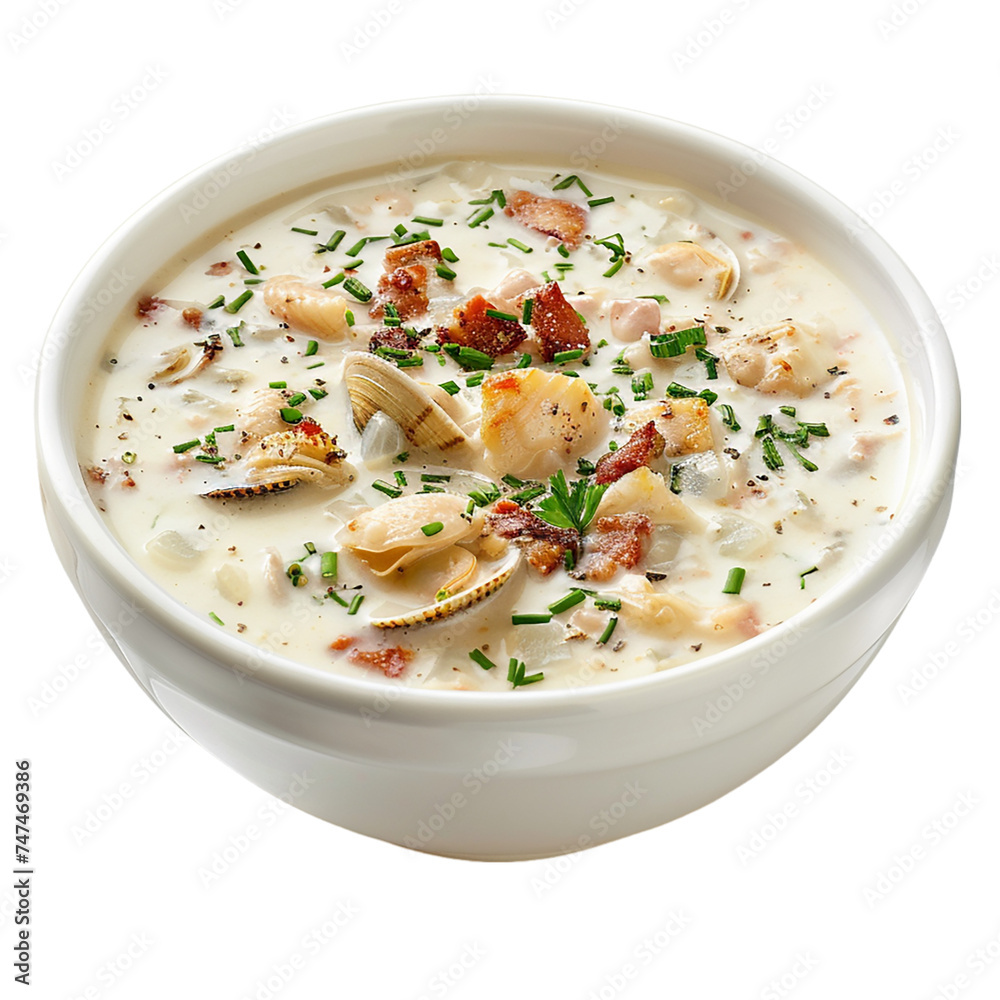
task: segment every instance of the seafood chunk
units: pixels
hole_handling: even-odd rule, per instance
[[[643,465],[611,485],[602,498],[596,513],[598,518],[628,513],[644,514],[655,524],[669,525],[691,531],[700,530],[704,522],[678,496],[669,490],[663,477]]]
[[[243,462],[249,484],[282,483],[288,481],[312,480],[327,486],[344,485],[353,480],[355,473],[354,467],[345,462],[345,452],[336,446],[336,441],[312,420],[303,421],[284,430],[266,435],[246,453]]]
[[[441,248],[436,240],[427,240],[414,242],[398,246],[392,246],[387,249],[384,258],[383,267],[387,273],[415,264],[421,264],[427,266],[433,266],[442,260]]]
[[[371,650],[352,649],[348,656],[348,660],[352,663],[380,671],[388,678],[396,678],[400,676],[414,657],[414,651],[405,647],[394,647]]]
[[[413,264],[398,268],[380,277],[369,313],[372,318],[382,318],[385,314],[385,307],[389,302],[395,307],[401,320],[406,321],[425,312],[428,306],[427,285],[427,268],[422,264]]]
[[[655,421],[651,420],[632,434],[627,442],[615,451],[609,452],[600,458],[596,464],[595,479],[596,484],[612,483],[641,466],[647,466],[649,462],[663,454],[665,444],[663,436],[657,431]]]
[[[287,406],[285,395],[279,389],[262,388],[254,391],[248,404],[237,411],[236,428],[240,434],[241,444],[259,440],[268,435],[287,430],[289,425],[281,418],[281,409]]]
[[[581,244],[587,220],[587,212],[583,207],[568,201],[538,196],[523,190],[514,190],[506,195],[505,214],[525,226],[537,232],[557,238],[572,250]]]
[[[518,314],[523,298],[527,297],[526,293],[541,286],[541,282],[536,277],[526,270],[520,268],[509,271],[500,281],[489,295],[490,300],[496,303],[496,307],[502,311]]]
[[[646,515],[635,513],[625,513],[611,516],[597,518],[584,543],[584,555],[573,576],[599,582],[610,580],[621,568],[629,569],[635,567],[642,559],[649,545],[653,530],[652,522]]]
[[[513,352],[528,336],[520,322],[502,319],[487,314],[487,310],[495,310],[494,306],[481,295],[476,295],[467,302],[455,308],[454,313],[455,321],[447,328],[441,330],[440,338],[442,342],[448,341],[478,350],[494,358]]]
[[[557,568],[564,565],[566,552],[571,551],[575,556],[579,548],[580,536],[575,530],[560,528],[546,522],[530,511],[509,500],[500,500],[486,519],[488,530],[503,538],[511,540],[522,549],[528,562],[543,575],[547,575]]]
[[[676,638],[682,634],[699,628],[707,609],[665,591],[657,591],[645,577],[637,574],[628,574],[618,584],[617,593],[622,602],[621,614],[640,627],[654,629],[658,635],[664,638]]]
[[[531,326],[539,343],[543,360],[547,362],[552,361],[556,353],[574,349],[583,349],[584,353],[589,352],[590,344],[589,333],[585,324],[571,304],[566,300],[557,282],[550,282],[534,293],[531,317]]]
[[[294,329],[327,340],[340,339],[349,329],[346,318],[347,303],[343,297],[330,290],[308,284],[301,278],[291,275],[281,275],[267,279],[262,288],[264,302],[271,313]]]
[[[354,518],[338,534],[338,539],[358,556],[377,576],[385,576],[455,544],[475,538],[482,531],[483,515],[478,509],[471,515],[465,514],[468,497],[449,493],[419,493],[393,499]],[[441,528],[430,535],[422,529],[431,524],[441,524]]]
[[[418,447],[448,450],[464,444],[466,436],[456,422],[431,396],[427,390],[394,365],[372,354],[361,352],[350,352],[346,357],[343,375],[351,403],[355,425],[362,432],[375,412],[383,412],[395,422],[409,441]]]
[[[585,380],[528,367],[490,375],[482,382],[482,413],[481,434],[487,464],[499,474],[535,477],[551,474],[568,459],[582,455],[593,448],[605,430],[607,413],[597,402]]]
[[[654,334],[660,331],[661,311],[658,301],[650,299],[615,299],[610,302],[610,326],[612,335],[620,342],[634,342],[640,339],[644,333]]]
[[[711,298],[723,299],[734,290],[736,271],[731,262],[693,242],[681,241],[666,244],[657,248],[648,258],[648,266],[663,279],[678,288],[694,289],[701,285]]]
[[[662,405],[662,412],[657,424],[665,442],[665,455],[672,457],[712,450],[714,443],[709,414],[709,405],[700,396],[667,400]]]
[[[801,324],[786,321],[775,325],[755,328],[744,335],[727,339],[718,348],[730,376],[739,384],[753,388],[762,393],[789,393],[801,397],[807,395],[820,383],[828,380],[828,376],[814,356],[817,338]]]

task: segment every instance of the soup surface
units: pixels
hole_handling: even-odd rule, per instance
[[[905,482],[909,421],[904,386],[887,341],[860,301],[804,247],[673,186],[613,175],[456,162],[410,180],[337,187],[266,212],[175,263],[171,278],[142,297],[116,330],[101,370],[93,374],[79,437],[81,468],[95,502],[128,553],[166,592],[248,643],[246,670],[266,648],[315,668],[400,685],[492,692],[596,684],[652,673],[717,652],[787,619],[852,570],[892,518]]]

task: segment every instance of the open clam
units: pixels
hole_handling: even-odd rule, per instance
[[[415,609],[384,617],[371,618],[370,623],[377,628],[386,629],[407,627],[437,621],[455,614],[483,600],[492,594],[510,579],[520,564],[521,554],[517,549],[511,549],[498,561],[487,564],[479,564],[471,583],[454,593],[442,594],[439,599]]]
[[[677,288],[695,288],[700,286],[714,299],[723,300],[735,293],[740,281],[741,271],[739,259],[730,247],[707,228],[696,222],[683,223],[676,219],[669,228],[675,239],[656,248],[647,259],[648,267]]]
[[[361,432],[376,412],[383,412],[398,424],[406,438],[416,447],[446,451],[465,444],[467,437],[461,428],[437,401],[417,382],[392,364],[372,354],[364,352],[349,352],[345,360],[344,377],[351,403],[355,425]]]

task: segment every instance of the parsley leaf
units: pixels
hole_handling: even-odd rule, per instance
[[[549,478],[550,493],[537,504],[534,512],[548,523],[557,527],[573,529],[582,534],[593,519],[600,501],[608,487],[608,484],[590,484],[584,479],[578,480],[570,486],[567,482],[564,472],[560,470]]]

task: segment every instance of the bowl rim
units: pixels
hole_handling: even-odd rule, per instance
[[[263,146],[236,148],[200,165],[145,202],[112,232],[85,264],[60,301],[41,349],[35,401],[39,472],[46,501],[57,508],[62,526],[71,525],[70,540],[74,550],[82,545],[119,595],[136,597],[144,615],[189,642],[219,670],[242,674],[234,665],[252,657],[258,665],[245,678],[322,706],[359,711],[391,688],[383,681],[342,676],[300,663],[220,630],[146,576],[120,545],[81,486],[82,503],[66,504],[53,482],[80,482],[79,462],[73,448],[64,448],[57,391],[63,352],[45,352],[84,301],[92,281],[132,231],[159,210],[207,180],[213,172],[272,148],[374,116],[440,112],[465,99],[474,99],[491,114],[571,115],[577,124],[587,116],[614,114],[659,132],[664,142],[701,150],[714,159],[735,163],[751,157],[773,182],[792,189],[828,219],[850,227],[857,243],[881,264],[920,323],[921,343],[930,355],[930,386],[937,413],[920,456],[911,457],[910,484],[896,515],[901,526],[872,565],[842,578],[810,605],[762,633],[712,655],[650,675],[551,691],[532,687],[512,692],[435,690],[392,685],[392,714],[395,719],[453,716],[459,707],[463,717],[515,721],[543,715],[576,714],[583,710],[617,710],[625,702],[655,696],[669,699],[716,676],[720,685],[735,669],[744,671],[761,651],[843,615],[879,590],[898,571],[928,534],[942,499],[947,497],[956,462],[960,416],[959,384],[953,354],[933,304],[908,267],[882,237],[845,204],[811,180],[761,150],[703,128],[654,114],[585,100],[525,95],[455,94],[375,103],[315,118],[281,131]]]

